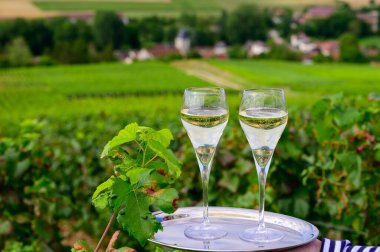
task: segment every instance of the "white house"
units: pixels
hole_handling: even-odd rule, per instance
[[[312,51],[317,49],[317,45],[311,41],[311,40],[306,34],[302,33],[299,33],[291,35],[290,42],[290,43],[293,48],[298,50],[304,53],[307,53],[312,52]]]
[[[180,29],[175,39],[175,47],[182,55],[186,55],[189,52],[191,44],[190,35],[188,31],[184,29]]]
[[[137,53],[137,54],[136,58],[140,61],[148,60],[153,58],[153,57],[147,49],[144,48],[140,50]]]
[[[253,57],[268,53],[270,52],[270,47],[269,47],[262,41],[250,41],[246,42],[245,46],[244,46],[247,52],[248,57]]]
[[[213,49],[214,56],[219,57],[223,57],[227,56],[227,46],[224,41],[220,41],[216,43]]]
[[[284,39],[282,38],[277,30],[270,30],[268,33],[269,38],[275,43],[279,45],[283,44],[284,43]]]

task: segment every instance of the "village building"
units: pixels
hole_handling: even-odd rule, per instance
[[[358,19],[361,20],[369,25],[371,29],[371,31],[375,33],[379,31],[379,13],[377,10],[373,10],[373,11],[362,13],[358,13],[357,16]]]
[[[216,43],[213,49],[214,56],[218,58],[227,58],[228,54],[227,47],[226,43],[222,41],[220,41]]]
[[[284,39],[282,38],[277,30],[276,30],[273,29],[268,32],[268,37],[276,44],[280,45],[284,43]]]
[[[179,51],[181,55],[187,55],[190,49],[191,44],[190,33],[185,29],[180,29],[175,39],[175,48]]]
[[[270,48],[262,41],[247,41],[244,46],[244,47],[247,52],[247,56],[250,57],[254,57],[262,55],[270,52]]]
[[[340,42],[332,40],[334,41],[325,41],[317,42],[317,47],[319,51],[322,55],[326,57],[330,57],[335,60],[338,60],[340,55],[340,48],[339,43]]]
[[[228,58],[228,48],[225,42],[219,41],[221,42],[216,43],[212,48],[211,46],[205,47],[197,47],[193,49],[203,58],[215,58],[224,59]]]
[[[308,21],[314,19],[325,19],[329,17],[333,14],[334,14],[336,10],[335,7],[329,6],[314,6],[316,7],[312,7],[306,10],[306,12],[298,17],[297,22],[301,24],[305,24]]]
[[[317,45],[313,42],[312,42],[310,37],[309,37],[304,33],[300,32],[302,33],[299,33],[291,35],[290,41],[291,47],[302,52],[303,53],[309,53],[317,49]]]

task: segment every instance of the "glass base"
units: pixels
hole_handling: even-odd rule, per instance
[[[265,230],[261,231],[260,231],[256,228],[245,229],[241,234],[240,232],[239,237],[243,240],[251,242],[261,243],[265,243],[274,242],[281,240],[284,236],[284,234],[280,231],[274,229],[266,228]]]
[[[186,237],[196,240],[207,241],[219,239],[227,235],[227,231],[224,230],[220,227],[216,225],[197,225],[195,226],[191,226],[185,229],[184,233]]]

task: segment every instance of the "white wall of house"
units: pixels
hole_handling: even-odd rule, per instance
[[[189,52],[191,43],[190,38],[175,37],[175,47],[182,55],[186,55]]]

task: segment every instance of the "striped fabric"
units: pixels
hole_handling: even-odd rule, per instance
[[[338,241],[332,240],[325,238],[322,239],[322,244],[320,252],[380,252],[380,247],[368,246],[358,246],[352,245],[350,241],[346,240],[342,240]]]

